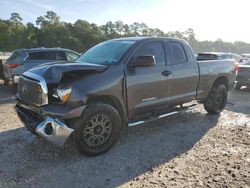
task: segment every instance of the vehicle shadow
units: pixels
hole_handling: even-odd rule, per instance
[[[15,98],[15,94],[12,93],[11,89],[12,88],[5,85],[4,84],[2,80],[0,80],[0,105],[3,104],[14,103],[16,101]]]
[[[226,110],[228,110],[234,112],[245,114],[250,114],[250,88],[242,88],[239,90],[234,90],[230,91],[228,99],[228,105],[226,106]]]
[[[89,157],[83,156],[77,152],[75,147],[70,140],[65,149],[61,149],[48,143],[41,138],[36,137],[27,131],[25,127],[0,133],[0,151],[1,155],[0,164],[0,180],[3,187],[11,186],[11,182],[15,182],[16,185],[25,186],[28,182],[30,186],[53,187],[115,187],[122,185],[130,180],[132,180],[144,173],[152,171],[160,165],[187,152],[212,128],[216,125],[220,116],[213,116],[195,111],[194,113],[188,112],[172,116],[168,118],[156,121],[155,122],[124,130],[117,144],[111,150],[104,154],[96,157]]]

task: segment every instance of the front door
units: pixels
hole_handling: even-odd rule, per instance
[[[130,62],[137,58],[136,57],[140,56],[151,55],[155,57],[156,64],[155,66],[147,67],[126,68],[127,99],[129,115],[130,120],[136,119],[143,115],[148,115],[156,110],[167,107],[171,99],[170,93],[172,74],[166,74],[168,67],[166,64],[166,59],[164,47],[162,41],[149,41],[142,44],[136,48],[131,57]]]

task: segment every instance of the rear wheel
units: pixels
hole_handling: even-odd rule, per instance
[[[106,104],[100,103],[96,103],[98,104],[93,104],[89,106],[78,121],[76,121],[76,127],[75,138],[78,149],[81,153],[92,156],[99,155],[109,150],[115,143],[121,131],[122,124],[121,123],[121,119],[117,110],[111,106]]]
[[[222,85],[213,86],[212,90],[210,91],[209,95],[204,104],[204,107],[207,112],[211,114],[219,114],[224,109],[227,102],[227,92],[228,92],[227,88],[224,84],[220,84]]]

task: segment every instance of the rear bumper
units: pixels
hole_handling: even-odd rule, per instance
[[[34,109],[27,107],[29,106],[20,105],[20,101],[15,107],[17,114],[19,118],[27,128],[30,131],[34,134],[42,137],[51,143],[52,143],[61,147],[63,147],[63,146],[71,134],[74,130],[74,129],[69,126],[61,119],[56,118],[56,116],[42,116],[39,112]],[[43,109],[42,113],[47,114],[55,114],[59,113],[55,111],[53,112],[53,107],[52,109],[48,109],[51,111],[44,111]],[[70,117],[72,113],[71,112],[64,109],[64,118]],[[59,115],[62,116],[62,110]],[[58,109],[56,108],[54,109],[54,110]],[[63,109],[63,107],[60,108]]]

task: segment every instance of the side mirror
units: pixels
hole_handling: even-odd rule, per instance
[[[144,67],[155,66],[156,62],[155,61],[155,57],[153,56],[147,55],[149,56],[138,56],[135,61],[129,62],[129,67]]]

